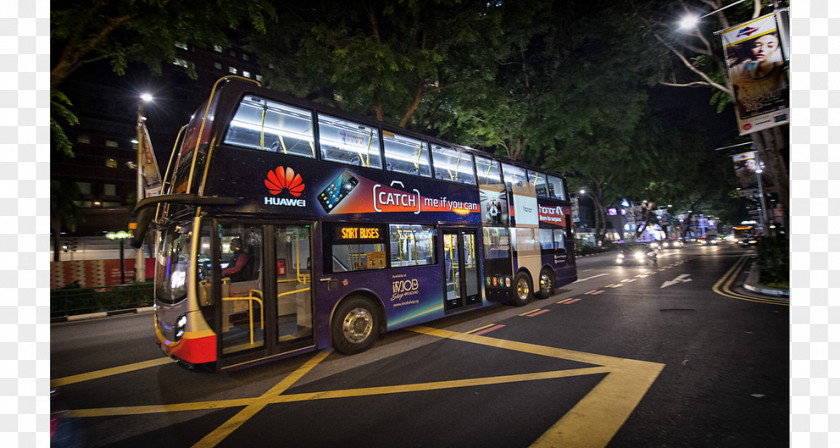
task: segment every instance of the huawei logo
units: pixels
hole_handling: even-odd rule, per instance
[[[269,191],[273,196],[281,193],[287,190],[293,197],[299,197],[304,190],[305,186],[300,175],[296,173],[291,167],[278,166],[275,170],[269,171],[267,177],[264,182]]]

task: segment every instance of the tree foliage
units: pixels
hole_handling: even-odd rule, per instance
[[[170,63],[175,59],[175,43],[179,42],[205,48],[214,44],[224,45],[229,41],[225,30],[250,27],[260,32],[265,32],[266,22],[277,16],[271,2],[264,1],[200,0],[64,0],[51,6],[51,44],[56,50],[51,71],[51,88],[55,88],[70,74],[85,64],[101,60],[108,60],[116,73],[124,74],[129,63],[141,63],[149,67],[153,73],[160,73],[161,64]]]
[[[377,120],[408,126],[421,105],[439,92],[457,86],[461,79],[443,76],[443,72],[455,67],[468,71],[469,61],[457,59],[456,54],[467,54],[499,37],[499,16],[491,2],[472,0],[446,0],[389,2],[372,0],[338,4],[324,0],[304,4],[291,4],[281,12],[279,26],[252,40],[251,47],[266,68],[266,84],[271,87],[335,105],[339,102],[344,109],[376,116]]]

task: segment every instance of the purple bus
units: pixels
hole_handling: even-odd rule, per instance
[[[577,280],[570,204],[564,179],[536,168],[265,89],[245,78],[227,77],[218,81],[211,95],[183,129],[166,172],[161,194],[138,203],[138,245],[151,222],[157,234],[155,273],[155,330],[158,344],[165,353],[190,365],[207,364],[217,370],[233,369],[329,347],[348,355],[369,349],[382,333],[501,302],[517,305],[553,295],[555,287]]]

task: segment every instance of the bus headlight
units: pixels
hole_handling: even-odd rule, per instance
[[[178,318],[176,322],[174,340],[175,342],[179,341],[185,332],[185,328],[187,323],[187,318],[185,314],[181,314]]]

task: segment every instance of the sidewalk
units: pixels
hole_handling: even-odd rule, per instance
[[[750,261],[750,267],[743,285],[744,288],[750,291],[766,295],[781,297],[789,297],[790,293],[789,290],[768,287],[759,283],[759,268],[754,259]]]

